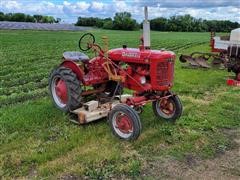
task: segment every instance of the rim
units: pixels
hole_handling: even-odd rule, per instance
[[[52,95],[55,102],[60,108],[62,108],[66,107],[68,99],[67,92],[67,86],[64,80],[63,80],[59,77],[54,77],[52,81],[51,88]]]
[[[113,115],[113,119],[112,121],[113,127],[115,131],[120,137],[124,138],[128,138],[132,135],[133,131],[133,126],[131,118],[126,114],[125,113],[120,111],[121,112],[117,112]]]
[[[159,115],[163,117],[169,119],[167,118],[172,118],[174,116],[176,109],[176,107],[174,101],[170,98],[166,99],[162,99],[156,103],[157,108],[156,106],[156,108]]]

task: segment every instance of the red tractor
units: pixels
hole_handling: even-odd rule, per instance
[[[92,50],[97,53],[96,57],[89,59],[87,55],[79,52],[65,52],[63,55],[63,62],[55,69],[52,72],[49,79],[49,87],[53,101],[58,108],[65,112],[70,112],[78,115],[78,122],[82,124],[105,117],[107,117],[111,128],[114,134],[119,137],[126,140],[132,140],[139,137],[141,130],[141,122],[138,114],[143,111],[143,106],[147,103],[152,102],[153,113],[159,118],[173,122],[177,120],[182,115],[182,105],[178,96],[170,91],[173,85],[174,75],[175,54],[171,51],[159,50],[150,50],[149,23],[146,18],[144,24],[144,35],[142,43],[138,48],[128,48],[125,44],[122,48],[112,49],[108,51],[103,49],[95,43],[95,38],[91,33],[87,33],[82,36],[79,41],[79,48],[83,51]],[[123,87],[133,91],[133,95],[123,95]],[[147,15],[146,7],[145,11]]]

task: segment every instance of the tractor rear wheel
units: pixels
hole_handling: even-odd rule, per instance
[[[81,94],[82,90],[81,89],[81,84],[76,75],[71,69],[64,67],[57,67],[59,68],[53,70],[49,78],[49,90],[53,101],[56,107],[61,110],[65,112],[70,112],[80,107],[81,105],[81,98],[82,100]]]
[[[155,101],[152,104],[153,111],[154,113],[157,117],[170,122],[174,122],[178,119],[179,119],[182,114],[182,104],[178,96],[174,95],[166,99],[163,99]]]
[[[116,105],[110,112],[108,116],[108,121],[114,135],[122,139],[127,140],[134,140],[138,138],[141,132],[141,122],[139,117],[136,111],[130,107],[124,104],[118,104],[120,105]]]

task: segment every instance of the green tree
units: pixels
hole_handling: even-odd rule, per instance
[[[38,23],[42,21],[43,16],[41,15],[33,15],[34,19],[35,17],[36,22],[38,22]]]
[[[159,18],[157,18],[150,20],[150,25],[151,29],[161,31],[166,31],[167,29],[166,25],[167,27],[167,19],[162,17]]]
[[[0,21],[4,21],[5,19],[4,13],[2,12],[0,12]]]
[[[28,22],[35,22],[35,21],[34,17],[30,15],[26,15],[25,21]]]
[[[26,17],[25,14],[21,13],[14,13],[13,15],[12,13],[11,21],[20,22],[25,22],[26,21]]]
[[[12,13],[9,13],[5,14],[4,18],[5,16],[5,21],[12,21],[12,18],[13,14]]]
[[[56,18],[55,23],[60,23],[61,22],[61,18]]]
[[[103,29],[113,29],[113,21],[111,20],[106,20],[105,22],[104,20]]]
[[[124,30],[134,30],[139,28],[139,26],[136,21],[136,20],[131,18],[131,13],[127,12],[119,12],[121,13],[116,13],[114,17],[113,24],[113,29]]]

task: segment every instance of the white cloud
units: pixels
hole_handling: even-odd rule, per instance
[[[104,3],[100,2],[93,1],[92,4],[91,8],[94,10],[99,11],[103,10],[105,5]]]
[[[90,6],[90,4],[85,2],[86,1],[80,1],[82,2],[77,2],[76,5],[76,9],[74,10],[78,9],[82,11],[84,11],[88,10],[88,9]]]
[[[4,13],[15,12],[21,12],[29,14],[36,14],[51,15],[55,17],[59,17],[69,22],[76,22],[78,16],[84,16],[107,17],[113,17],[116,12],[120,12],[125,11],[131,12],[134,18],[138,19],[140,22],[143,18],[143,5],[149,5],[149,18],[161,17],[169,17],[175,15],[180,15],[189,14],[196,18],[211,19],[219,19],[236,21],[240,22],[240,1],[234,0],[215,0],[217,1],[209,0],[142,0],[130,0],[126,1],[120,0],[110,0],[102,1],[92,0],[74,1],[60,0],[56,1],[46,0],[0,0],[0,11],[3,11]]]
[[[219,7],[238,6],[239,8],[240,4],[239,0],[135,0],[134,2],[141,6],[146,5],[154,7],[158,6],[162,7],[173,8],[206,8]]]
[[[128,11],[131,6],[127,5],[125,1],[114,0],[113,2],[115,6],[117,11]]]
[[[67,1],[63,1],[63,5],[66,6],[70,6],[71,4],[71,3]]]
[[[0,3],[0,10],[2,6],[3,7],[8,10],[13,10],[11,9],[20,10],[21,8],[21,4],[19,2],[10,0],[9,1],[5,0],[1,0]]]

